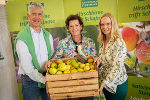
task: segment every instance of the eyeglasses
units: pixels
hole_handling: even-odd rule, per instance
[[[100,26],[103,27],[106,25],[106,26],[110,26],[111,24],[112,23],[101,24],[99,23]]]

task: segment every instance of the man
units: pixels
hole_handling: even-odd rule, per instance
[[[39,100],[39,96],[41,96],[42,100],[50,100],[46,92],[45,84],[46,80],[44,74],[46,71],[44,65],[46,61],[50,60],[51,57],[54,51],[53,44],[53,39],[50,33],[48,32],[40,26],[44,18],[44,9],[42,4],[40,3],[34,2],[30,2],[28,9],[27,15],[30,21],[30,24],[25,27],[22,31],[20,31],[16,38],[14,49],[15,55],[18,60],[19,58],[19,69],[18,74],[22,75],[21,76],[22,82],[22,87],[23,99],[26,100]]]

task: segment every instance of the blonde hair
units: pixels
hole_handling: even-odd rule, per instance
[[[30,2],[28,8],[28,12],[26,13],[31,14],[31,12],[33,9],[37,9],[38,8],[42,9],[42,13],[44,14],[44,8],[42,4],[38,2]]]
[[[110,18],[112,27],[111,32],[111,38],[114,42],[117,38],[122,38],[120,32],[119,31],[118,24],[116,20],[112,14],[110,13],[106,13],[102,15],[100,19],[99,25],[100,28],[101,21],[102,18],[105,17],[109,17]],[[99,34],[97,40],[99,43],[105,41],[106,37],[104,33],[102,33],[101,28],[99,30]]]

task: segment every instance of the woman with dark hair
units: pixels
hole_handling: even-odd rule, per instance
[[[77,47],[78,48],[80,46],[84,52],[84,55],[87,56],[93,55],[96,56],[96,50],[94,41],[91,39],[83,36],[81,33],[83,29],[83,25],[84,27],[81,17],[76,14],[77,15],[72,15],[68,16],[65,22],[66,24],[66,26],[70,34],[69,36],[64,39],[61,40],[58,45],[56,53],[54,58],[65,58],[74,57],[76,53],[78,53]],[[68,100],[93,100],[93,97],[82,97],[78,98],[72,98]]]
[[[83,22],[81,18],[81,17],[76,14],[77,15],[72,15],[68,16],[65,22],[66,24],[66,26],[70,34],[67,38],[61,40],[58,45],[57,50],[57,51],[54,58],[65,58],[74,57],[75,53],[78,53],[77,49],[79,45],[82,48],[85,54],[84,54],[85,56],[94,55],[95,57],[96,53],[96,50],[94,41],[91,39],[83,36],[81,33],[83,29]]]

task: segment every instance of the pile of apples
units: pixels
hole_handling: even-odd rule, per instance
[[[82,63],[76,59],[75,58],[71,59],[67,59],[65,60],[61,59],[57,59],[53,61],[52,62],[49,69],[48,68],[48,72],[52,75],[57,74],[72,73],[81,72],[91,71],[95,71],[94,61],[95,60],[91,57],[87,59],[87,63]]]

